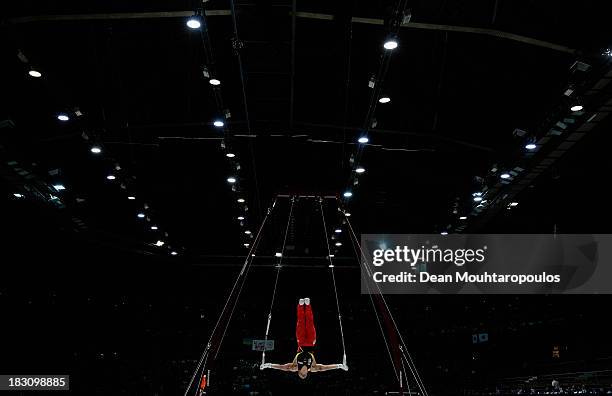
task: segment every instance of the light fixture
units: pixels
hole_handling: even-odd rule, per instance
[[[525,145],[525,149],[530,150],[534,150],[538,147],[537,146],[535,143],[531,142],[532,143],[529,143]]]
[[[335,257],[335,255],[333,254],[329,254],[328,257],[331,258]]]
[[[251,231],[250,230],[246,230],[243,232],[247,235],[251,235]]]
[[[149,228],[152,230],[158,230],[158,227],[154,225]]]
[[[474,202],[481,202],[483,198],[480,196],[474,196],[473,198]]]
[[[365,172],[365,168],[364,168],[360,166],[356,168],[355,171],[356,173],[361,174]]]
[[[462,220],[467,220],[467,216],[460,216],[459,219]]]
[[[64,185],[62,184],[56,184],[52,186],[58,191],[62,191],[66,189]]]
[[[192,16],[187,20],[186,24],[189,28],[194,29],[198,29],[201,27],[201,23],[198,16]]]
[[[389,39],[384,43],[383,47],[387,50],[392,50],[398,47],[398,42],[394,39]]]
[[[574,112],[582,111],[583,110],[583,106],[579,104],[575,104],[577,105],[572,105],[570,108],[571,111]]]
[[[137,216],[139,218],[144,218],[145,216],[145,214],[143,213],[138,213]]]
[[[217,127],[222,127],[224,126],[224,122],[220,120],[215,120],[213,123],[214,126]]]
[[[514,201],[510,203],[511,208],[512,207],[516,207],[518,204],[518,202]]]
[[[245,219],[243,216],[238,216],[237,219],[241,221]]]
[[[14,193],[13,196],[17,198],[22,198],[25,196],[22,194],[18,193]]]
[[[500,176],[501,179],[508,179],[512,176],[508,173],[502,173]]]
[[[109,180],[115,180],[116,178],[117,177],[112,174],[108,175],[106,178]]]
[[[389,103],[391,101],[390,97],[386,96],[384,96],[379,98],[379,103],[386,104],[384,103]]]
[[[365,136],[363,136],[358,139],[358,143],[365,144],[369,142],[369,138]]]
[[[29,70],[28,74],[32,77],[37,78],[39,78],[43,75],[40,72],[32,69],[33,70]]]
[[[351,191],[347,191],[343,193],[343,195],[345,198],[349,198],[353,196],[351,195],[353,195]]]
[[[244,203],[245,201],[246,200],[242,198],[238,198],[237,201],[239,203]]]
[[[226,157],[230,158],[234,158],[235,156],[235,154],[233,153],[226,153]]]
[[[335,246],[339,247],[343,245],[342,244],[341,242],[337,242],[336,241]]]
[[[160,247],[164,245],[165,243],[164,241],[158,240],[159,241],[155,242],[155,246]]]
[[[338,228],[336,230],[335,228],[335,233],[341,233],[342,231],[342,229]]]
[[[179,254],[175,251],[172,251],[170,254],[173,256],[175,256]]]
[[[64,122],[69,120],[70,119],[69,116],[63,113],[57,115],[57,119],[61,121],[65,121]]]
[[[449,234],[448,233],[447,231],[446,231],[442,231],[440,234],[444,236]]]
[[[210,84],[214,86],[217,86],[221,84],[220,80],[215,78],[211,78],[209,81]]]
[[[91,153],[98,154],[100,154],[102,151],[101,147],[97,146],[92,146],[90,149]]]
[[[247,248],[250,246],[249,243],[244,243],[243,246]]]
[[[227,182],[232,184],[236,182],[236,178],[234,177],[228,177],[227,180]]]
[[[345,216],[348,217],[352,216],[351,215],[351,213],[349,212],[345,212]]]
[[[128,198],[127,196],[128,200],[134,200],[137,198],[134,196],[128,196]]]
[[[278,252],[276,252],[275,255],[275,257],[279,258],[282,257],[282,253]]]

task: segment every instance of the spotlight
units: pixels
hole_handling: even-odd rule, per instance
[[[474,196],[473,198],[474,202],[481,202],[483,198],[480,196]]]
[[[134,196],[128,196],[127,199],[130,200],[134,200],[137,198]]]
[[[115,176],[111,174],[112,175],[108,175],[106,178],[109,180],[115,180],[116,178],[116,176]]]
[[[397,41],[393,39],[389,39],[383,45],[386,50],[392,50],[398,47],[398,43]]]
[[[66,189],[64,185],[62,184],[56,184],[52,186],[58,191],[62,191]]]
[[[357,167],[355,170],[356,173],[361,174],[365,172],[365,168],[361,167]]]
[[[571,106],[570,109],[572,112],[576,112],[581,111],[583,110],[583,106],[578,104]]]
[[[243,246],[247,248],[250,246],[249,243],[244,243]]]
[[[467,220],[467,216],[460,216],[459,219],[462,220]]]
[[[242,198],[238,198],[237,201],[239,203],[244,203],[245,201],[246,200]]]
[[[43,75],[40,72],[32,69],[28,73],[31,77],[38,78],[39,78]]]
[[[353,192],[347,191],[346,192],[345,191],[343,195],[345,198],[349,198],[352,197],[353,194],[351,193]]]
[[[251,235],[251,231],[249,230],[247,230],[243,232],[247,235]]]
[[[275,257],[279,257],[278,258],[282,257],[282,253],[278,252],[276,252],[275,255]]]
[[[342,244],[341,242],[337,242],[336,241],[335,246],[339,247],[343,245]]]
[[[439,234],[444,236],[449,234],[448,233],[447,231],[443,231]]]
[[[516,207],[518,204],[518,202],[514,201],[510,203],[510,207]]]
[[[170,254],[173,256],[175,256],[179,254],[175,251],[172,251]]]
[[[69,116],[63,113],[57,115],[57,119],[61,121],[65,121],[64,122],[69,120],[70,119]]]
[[[245,219],[243,216],[238,216],[237,219],[241,221]]]
[[[224,122],[220,120],[217,120],[213,122],[213,125],[216,127],[222,127],[224,126]]]
[[[158,227],[154,225],[149,228],[152,230],[158,230]]]
[[[365,136],[363,136],[358,139],[358,143],[365,144],[369,142],[369,138]]]
[[[530,150],[535,150],[537,147],[538,146],[534,143],[529,143],[525,145],[525,149]]]
[[[221,84],[220,80],[213,78],[212,77],[209,81],[210,84],[214,86],[217,86]]]
[[[228,183],[232,184],[236,182],[236,178],[234,177],[228,177],[227,180]]]
[[[234,158],[235,156],[235,154],[233,153],[226,153],[226,157],[230,158]]]
[[[144,218],[145,216],[145,214],[143,213],[138,213],[137,216],[139,218]]]
[[[193,16],[188,19],[186,23],[187,26],[192,29],[198,29],[201,27],[201,23],[198,17],[197,16]]]
[[[158,240],[159,241],[155,242],[155,246],[160,247],[164,245],[165,243],[164,241]]]
[[[391,101],[390,97],[384,96],[379,98],[379,103],[386,104],[384,103],[389,103]]]
[[[502,173],[500,176],[501,179],[508,179],[512,176],[508,173]]]
[[[19,193],[15,193],[12,195],[16,198],[22,198],[25,196]]]
[[[345,216],[348,217],[352,216],[351,215],[351,213],[349,212],[345,212]]]
[[[342,229],[338,228],[336,230],[335,228],[335,233],[341,233],[342,231]]]
[[[102,150],[99,146],[92,146],[90,149],[91,153],[98,154],[99,154],[103,151]]]

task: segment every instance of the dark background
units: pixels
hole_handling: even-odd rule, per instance
[[[340,195],[351,181],[352,158],[366,168],[350,200],[326,200],[324,211],[333,252],[343,313],[350,371],[322,373],[301,382],[295,375],[257,369],[260,357],[242,340],[263,337],[274,278],[274,253],[281,248],[290,202],[282,198],[271,216],[218,358],[212,362],[211,394],[373,394],[398,390],[368,297],[359,294],[359,268],[337,205],[349,210],[356,233],[428,233],[461,228],[458,215],[470,215],[463,232],[536,233],[609,233],[610,122],[605,118],[571,149],[511,198],[520,204],[507,211],[508,197],[478,214],[470,194],[495,183],[490,168],[534,167],[547,149],[528,157],[523,150],[525,139],[512,136],[517,127],[540,139],[559,117],[575,117],[570,133],[595,112],[606,115],[612,95],[607,85],[590,95],[588,89],[610,72],[609,58],[601,54],[612,43],[608,10],[601,1],[435,1],[411,1],[412,22],[496,29],[552,42],[578,50],[572,54],[485,35],[404,28],[380,87],[393,101],[374,110],[377,126],[367,131],[372,145],[359,150],[354,142],[370,125],[365,120],[372,93],[366,82],[378,70],[388,26],[349,23],[350,15],[389,21],[395,2],[297,2],[297,11],[334,15],[333,21],[298,18],[292,35],[291,3],[235,3],[249,118],[245,109],[239,64],[231,42],[235,34],[231,15],[209,16],[207,35],[186,29],[184,17],[81,20],[75,14],[192,11],[201,6],[190,2],[21,2],[3,6],[1,31],[1,86],[0,129],[0,225],[3,232],[0,259],[0,373],[70,374],[74,394],[181,395],[247,253],[245,229],[255,232],[277,193]],[[541,390],[557,377],[565,385],[611,386],[612,347],[607,326],[609,296],[389,296],[389,303],[430,394],[439,395],[536,385]],[[295,202],[271,329],[278,348],[268,358],[281,363],[294,357],[294,303],[306,294],[312,298],[319,338],[318,361],[338,364],[341,351],[321,215],[311,198]],[[214,91],[200,72],[207,62],[203,43],[214,52],[208,63],[223,83]],[[584,115],[569,115],[568,85],[587,108]],[[72,15],[70,20],[28,22],[17,18],[29,16]],[[210,125],[227,108],[232,112],[223,132]],[[230,10],[229,2],[213,0],[204,5],[209,10]],[[575,72],[571,67],[578,59],[592,66],[588,73]],[[489,341],[473,345],[472,334],[488,333]],[[39,80],[26,75],[30,66],[44,73]],[[239,179],[233,192],[225,178],[236,173]],[[90,154],[92,143],[103,146],[102,156]],[[71,114],[70,122],[57,122],[59,111]],[[233,162],[223,155],[229,150],[237,154]],[[111,171],[118,176],[112,183],[104,178]],[[66,191],[54,191],[55,183],[65,184]],[[159,239],[166,242],[162,249],[151,245]],[[512,191],[503,185],[499,197]],[[335,227],[344,231],[331,239]]]

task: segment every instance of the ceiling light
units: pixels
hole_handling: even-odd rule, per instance
[[[478,202],[482,201],[483,198],[480,196],[476,196],[473,198],[474,202]]]
[[[342,229],[338,228],[336,230],[335,228],[335,233],[341,233],[342,231]]]
[[[518,205],[518,202],[514,201],[509,204],[511,205],[509,206],[514,207]]]
[[[245,201],[246,200],[242,198],[238,198],[237,201],[239,203],[244,203]]]
[[[336,256],[333,254],[329,254],[329,256],[327,257],[332,258]]]
[[[249,243],[244,243],[243,246],[247,248],[250,246]]]
[[[385,41],[384,45],[383,45],[386,50],[392,50],[398,47],[398,43],[396,40],[392,39]]]
[[[444,236],[449,234],[448,233],[447,231],[446,231],[442,231],[440,234]]]
[[[175,256],[179,254],[175,251],[172,251],[170,254],[173,256]]]
[[[243,216],[238,216],[237,219],[241,221],[245,219]]]
[[[68,115],[62,113],[57,115],[57,119],[61,121],[68,121],[70,119]]]
[[[502,173],[500,176],[500,178],[505,179],[507,179],[511,177],[512,176],[508,173]]]
[[[152,230],[158,230],[158,227],[154,225],[149,228]]]
[[[236,178],[234,177],[228,177],[227,180],[228,183],[232,183],[232,184],[236,182]]]
[[[155,243],[155,247],[156,246],[160,247],[164,245],[166,243],[163,241],[159,240]]]
[[[224,122],[220,120],[217,120],[213,122],[213,125],[216,127],[222,127],[224,126]]]
[[[335,246],[339,247],[343,245],[342,244],[341,242],[337,242],[336,241]]]
[[[525,148],[528,150],[533,150],[537,148],[537,145],[534,143],[529,143],[525,145]]]
[[[275,255],[275,257],[279,257],[278,258],[282,257],[282,253],[278,252],[276,252]]]
[[[192,16],[194,17],[189,18],[187,22],[186,23],[187,26],[192,29],[198,29],[201,27],[201,23],[198,17]]]
[[[216,86],[221,84],[220,80],[213,78],[212,77],[209,81],[210,84]]]
[[[467,220],[467,216],[460,216],[459,219],[462,220]]]
[[[22,194],[18,193],[14,193],[14,195],[13,193],[14,197],[19,198],[23,198],[24,196]]]
[[[115,176],[111,174],[112,175],[108,175],[106,178],[109,180],[115,180],[116,178],[116,176]]]
[[[251,235],[251,231],[249,230],[245,230],[247,231],[244,231],[245,234],[250,235]]]
[[[358,139],[358,142],[364,144],[369,142],[369,138],[365,136],[363,136]]]
[[[343,193],[343,195],[345,198],[349,198],[352,197],[353,194],[351,193],[353,192],[347,191]]]
[[[128,198],[127,196],[128,200],[134,200],[137,198],[134,196],[128,196]]]
[[[233,153],[228,153],[227,152],[226,157],[230,158],[234,158],[235,156],[235,154]]]
[[[138,213],[137,216],[139,218],[144,218],[145,216],[145,214],[143,213]]]
[[[345,212],[345,216],[348,217],[352,216],[351,215],[351,213],[349,212]]]
[[[355,170],[356,173],[360,174],[365,172],[365,168],[361,167],[357,167]]]
[[[56,184],[52,186],[58,191],[62,191],[66,189],[64,185],[62,184]]]
[[[570,110],[573,112],[577,112],[583,110],[583,106],[578,104],[576,105],[574,105],[570,107]]]
[[[384,103],[388,103],[392,100],[388,97],[386,96],[382,96],[384,97],[379,98],[379,103],[386,104]]]
[[[90,149],[91,152],[95,154],[99,154],[103,151],[102,150],[99,146],[92,146]]]
[[[31,77],[38,78],[39,78],[43,75],[38,71],[34,70],[30,70],[28,73]]]

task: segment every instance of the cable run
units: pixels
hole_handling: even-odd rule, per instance
[[[291,222],[293,209],[295,200],[295,197],[291,197],[291,204],[283,240],[283,243],[278,263],[276,266],[276,274],[270,306],[267,322],[265,334],[264,350],[262,352],[262,364],[266,363],[265,362],[265,346],[267,343],[271,321],[272,316],[272,312],[275,300],[276,292],[281,268],[285,250],[289,227]]]

